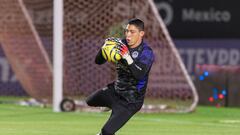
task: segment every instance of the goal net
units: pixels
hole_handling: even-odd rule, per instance
[[[95,55],[102,45],[105,38],[112,36],[117,37],[123,37],[123,28],[126,21],[131,18],[139,18],[145,22],[145,39],[153,49],[155,57],[155,61],[152,67],[150,74],[145,103],[141,111],[148,112],[157,112],[161,111],[174,112],[186,112],[193,111],[197,104],[198,98],[195,88],[185,68],[177,50],[152,0],[104,0],[100,1],[92,0],[64,0],[63,51],[64,55],[63,68],[63,96],[77,100],[84,100],[90,93],[103,87],[116,78],[115,70],[114,66],[109,63],[99,66],[94,63]],[[52,26],[53,4],[53,0],[2,0],[0,7],[0,14],[4,19],[0,20],[0,41],[8,59],[13,69],[22,85],[29,95],[39,100],[44,100],[51,101],[52,95],[52,70],[53,30]]]

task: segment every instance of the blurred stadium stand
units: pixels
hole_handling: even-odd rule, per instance
[[[209,65],[197,65],[196,68],[196,79],[195,83],[198,90],[199,96],[200,98],[199,103],[205,105],[221,106],[232,107],[236,107],[240,105],[240,97],[239,99],[240,91],[240,86],[239,81],[240,83],[240,76],[239,78],[240,72],[240,67],[238,66],[229,66]]]

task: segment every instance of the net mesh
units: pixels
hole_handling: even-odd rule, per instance
[[[17,77],[20,82],[25,90],[32,96],[39,99],[42,98],[49,98],[52,92],[51,90],[52,84],[52,77],[51,66],[42,44],[42,42],[40,41],[36,31],[34,28],[30,17],[26,15],[27,10],[24,7],[22,1],[10,0],[1,0],[0,11],[1,15],[0,28],[0,40],[2,44],[3,49]]]
[[[155,56],[155,62],[153,65],[150,75],[149,83],[147,92],[147,96],[150,100],[154,99],[190,101],[194,100],[193,88],[190,86],[186,76],[180,65],[179,59],[177,59],[176,53],[170,43],[169,38],[166,32],[164,32],[163,28],[156,17],[153,9],[149,2],[145,0],[132,1],[126,0],[119,1],[117,0],[104,0],[100,2],[92,0],[84,1],[65,0],[64,7],[64,38],[65,47],[64,51],[65,55],[65,63],[64,67],[66,76],[64,89],[73,93],[79,92],[79,94],[86,96],[96,90],[101,88],[115,78],[115,75],[112,67],[108,65],[98,66],[94,64],[94,59],[97,52],[103,43],[104,39],[109,36],[116,36],[120,37],[123,35],[122,30],[122,25],[130,18],[134,17],[139,18],[145,22],[145,39],[150,45],[153,48]],[[138,10],[140,6],[142,10]],[[175,105],[179,107],[180,105]]]
[[[108,83],[114,80],[116,76],[114,66],[109,63],[99,66],[94,63],[95,55],[102,45],[105,38],[110,36],[123,37],[123,28],[126,21],[130,18],[135,17],[145,21],[145,39],[153,49],[155,56],[155,61],[152,67],[150,74],[149,82],[147,90],[147,98],[146,102],[153,104],[147,108],[152,108],[159,109],[160,102],[168,107],[172,109],[187,110],[192,109],[196,104],[197,97],[194,88],[183,67],[178,54],[165,28],[161,19],[154,8],[152,0],[104,0],[100,1],[92,0],[64,0],[64,97],[85,97],[94,91],[103,87]],[[52,1],[50,0],[14,0],[2,0],[1,8],[0,14],[11,13],[17,18],[21,18],[21,24],[16,20],[12,23],[8,23],[1,21],[0,39],[4,47],[3,47],[20,81],[28,93],[32,96],[39,99],[51,97],[51,88],[52,82],[48,80],[52,77],[51,72],[52,52]],[[31,22],[24,11],[24,7],[27,7],[28,13],[33,21]],[[35,77],[35,73],[30,72],[36,68],[40,76]],[[22,70],[25,65],[29,66],[28,70]],[[25,79],[30,77],[32,81]],[[37,33],[34,33],[34,27]],[[18,58],[18,61],[13,60]]]

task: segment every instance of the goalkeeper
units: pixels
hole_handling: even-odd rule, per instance
[[[110,117],[103,127],[102,127],[100,135],[114,135],[134,114],[140,110],[143,104],[148,81],[149,72],[151,68],[152,64],[154,60],[154,55],[152,49],[143,41],[144,31],[144,22],[139,19],[131,19],[128,23],[125,30],[125,37],[122,41],[118,41],[118,49],[122,59],[116,63],[117,76],[117,80],[113,83],[109,84],[104,88],[95,92],[87,98],[86,102],[89,106],[102,107],[109,107],[112,111]],[[106,62],[102,54],[102,51],[100,50],[95,59],[96,64],[102,64]],[[115,40],[111,38],[107,40]]]

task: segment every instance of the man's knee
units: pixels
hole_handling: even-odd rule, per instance
[[[88,106],[94,106],[94,100],[90,97],[89,97],[84,101],[86,102]]]
[[[97,97],[98,99],[99,93],[101,91],[96,91],[89,96],[87,98],[85,101],[87,104],[87,105],[92,106],[96,106],[97,102]]]

